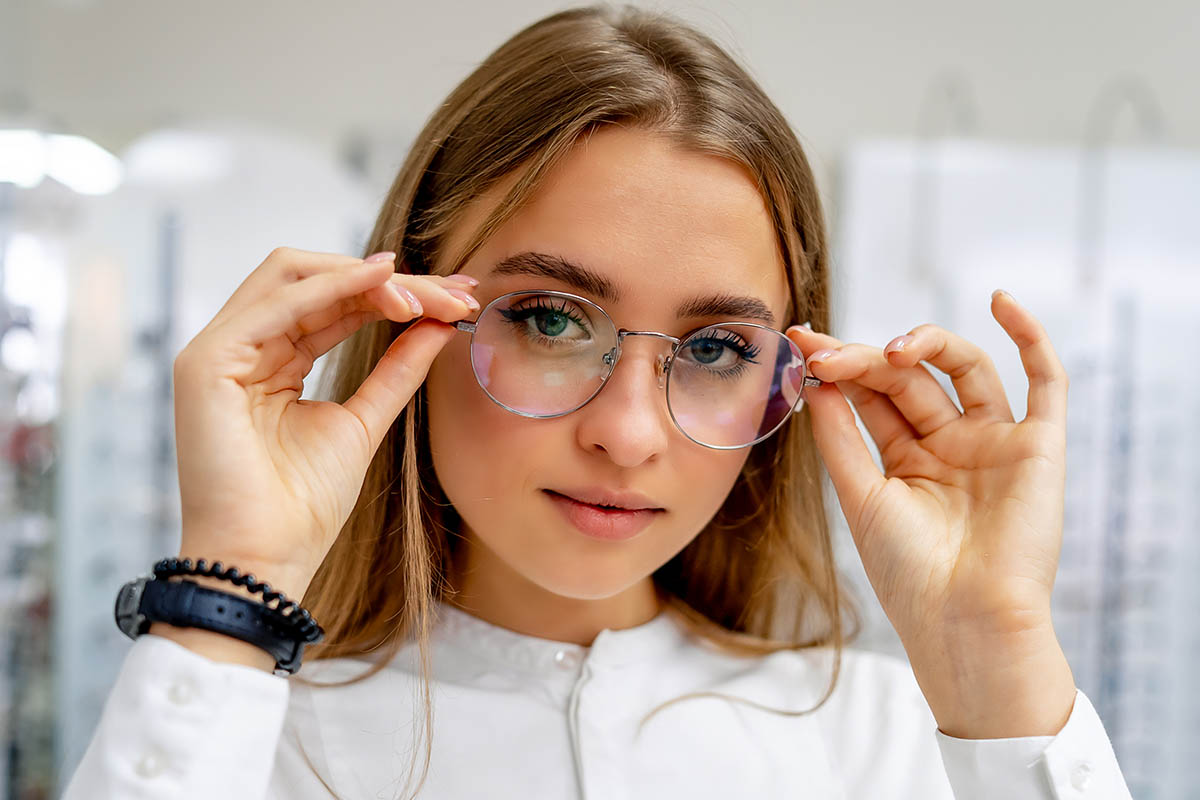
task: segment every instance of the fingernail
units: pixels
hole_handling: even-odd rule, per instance
[[[806,361],[810,364],[818,362],[825,361],[837,355],[838,351],[831,349],[824,349],[813,353]]]
[[[1014,297],[1008,292],[1002,289],[996,289],[992,294],[992,298],[995,299],[999,295],[1003,295],[1016,302]]]
[[[410,307],[412,313],[419,315],[423,313],[423,307],[419,300],[411,291],[404,287],[395,284],[391,284],[396,291],[400,296]]]
[[[472,286],[476,286],[480,283],[478,280],[470,276],[458,273],[447,276],[446,279],[466,284]]]
[[[909,344],[913,341],[914,337],[913,335],[905,335],[894,338],[884,349],[884,353],[900,352]]]
[[[396,252],[386,251],[381,251],[370,256],[363,261],[373,263],[391,260],[394,260],[396,256]]]
[[[461,290],[448,288],[445,290],[450,294],[466,303],[468,307],[474,310],[478,310],[480,306],[477,300],[473,296]]]

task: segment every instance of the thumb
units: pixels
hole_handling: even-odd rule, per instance
[[[435,357],[458,331],[454,326],[434,319],[425,318],[407,328],[390,346],[354,394],[342,406],[359,418],[367,431],[372,455],[377,450],[384,436],[424,380]]]
[[[847,520],[854,520],[857,511],[885,479],[875,462],[856,423],[853,411],[837,384],[831,382],[805,389],[805,395],[810,411],[814,437],[835,488]]]

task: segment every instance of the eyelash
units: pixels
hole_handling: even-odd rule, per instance
[[[761,352],[761,348],[745,343],[741,338],[729,331],[721,331],[725,337],[707,336],[697,341],[712,341],[724,346],[731,347],[738,353],[740,360],[735,367],[721,371],[714,371],[715,374],[724,378],[733,378],[739,376],[746,368],[748,363],[758,363],[756,359]],[[513,307],[500,312],[504,318],[515,326],[520,325],[536,314],[543,312],[553,312],[561,314],[584,330],[588,330],[586,322],[576,315],[567,310],[567,301],[563,300],[559,308],[547,303],[545,298],[539,298],[532,304]],[[536,338],[544,343],[561,344],[563,340],[545,336],[539,333]]]
[[[757,363],[756,358],[762,349],[753,345],[743,344],[739,337],[729,331],[721,331],[731,337],[723,339],[712,336],[704,337],[698,341],[710,340],[725,346],[732,347],[739,356],[739,361],[735,366],[725,370],[712,370],[711,373],[723,379],[735,379],[744,373],[748,368],[747,363]]]
[[[588,331],[586,321],[567,310],[567,301],[563,299],[561,307],[556,307],[546,303],[545,298],[538,297],[535,304],[529,305],[515,306],[509,309],[501,309],[500,312],[505,319],[515,326],[519,326],[536,314],[544,312],[553,312],[561,314],[583,330]],[[561,344],[561,340],[545,336],[539,333],[536,338],[544,343],[555,344]]]

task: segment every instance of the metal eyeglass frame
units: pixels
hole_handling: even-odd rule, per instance
[[[769,432],[746,444],[733,446],[712,445],[695,439],[679,423],[670,402],[670,371],[678,352],[684,344],[705,330],[731,325],[754,327],[769,331],[783,337],[794,350],[796,345],[782,332],[758,323],[732,321],[707,325],[690,332],[681,338],[655,331],[635,331],[619,328],[605,310],[593,301],[575,294],[555,290],[526,289],[506,293],[495,298],[480,310],[474,322],[461,320],[454,323],[457,330],[469,333],[474,337],[478,322],[495,305],[504,299],[518,295],[546,295],[568,299],[594,309],[605,319],[616,333],[616,346],[602,357],[609,369],[597,389],[583,401],[570,410],[553,414],[532,414],[515,409],[505,404],[491,394],[476,372],[472,356],[472,372],[479,386],[492,401],[509,412],[526,418],[547,419],[561,417],[579,410],[597,396],[608,383],[622,354],[621,344],[626,336],[653,336],[672,342],[672,351],[664,360],[660,354],[657,361],[660,388],[666,387],[668,412],[674,425],[685,437],[699,445],[715,450],[734,450],[746,448],[765,440],[778,431],[795,411],[803,398],[803,388],[820,386],[822,381],[805,373],[803,384],[790,410]]]

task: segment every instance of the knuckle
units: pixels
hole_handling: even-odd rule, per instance
[[[173,373],[177,380],[179,376],[185,372],[188,367],[187,349],[185,348],[177,354],[173,362]]]
[[[420,384],[424,377],[424,371],[407,358],[396,352],[386,352],[384,358],[395,360],[394,369],[397,379],[393,384],[393,392],[398,396],[402,393],[414,391],[416,386]]]
[[[835,345],[829,348],[844,355],[849,355],[853,356],[871,352],[874,348],[864,344],[855,342],[839,345]]]
[[[909,334],[915,336],[922,335],[935,334],[939,335],[944,332],[944,329],[933,323],[922,323],[910,329]]]
[[[182,349],[176,356],[173,362],[172,371],[174,381],[178,383],[185,380],[194,373],[197,363],[199,363],[199,359],[194,345],[190,344]]]

